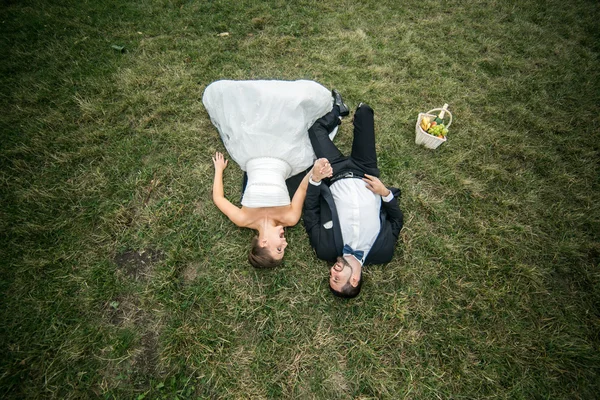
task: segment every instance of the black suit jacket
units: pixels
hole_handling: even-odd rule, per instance
[[[337,257],[342,255],[343,241],[337,211],[330,188],[323,182],[318,187],[309,183],[304,205],[304,225],[310,239],[311,245],[315,250],[318,258],[331,262],[335,261]],[[380,218],[381,226],[380,232],[366,258],[365,264],[382,264],[391,261],[399,233],[403,225],[403,215],[399,207],[398,198],[400,194],[400,190],[396,188],[389,188],[395,196],[390,202],[381,202]]]

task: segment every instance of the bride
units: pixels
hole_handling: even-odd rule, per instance
[[[230,156],[248,176],[240,207],[235,206],[224,197],[223,182],[223,173],[228,163],[223,154],[217,152],[213,158],[215,172],[213,186],[213,202],[237,226],[255,229],[258,234],[253,238],[248,260],[254,267],[274,267],[281,263],[287,244],[283,228],[294,225],[299,221],[309,179],[312,174],[316,180],[331,176],[331,167],[326,159],[316,160],[308,135],[308,129],[318,118],[331,111],[340,116],[340,107],[344,116],[347,109],[338,93],[330,91],[316,82],[304,80],[294,81],[238,81],[222,80],[211,83],[205,90],[202,101],[209,114],[211,121],[217,129]],[[285,180],[307,170],[312,165],[312,169],[303,178],[291,200]],[[330,136],[334,136],[337,131],[337,126]]]

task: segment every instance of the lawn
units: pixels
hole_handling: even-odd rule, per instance
[[[4,0],[0,6],[0,259],[0,347],[0,398],[106,399],[287,398],[344,399],[594,399],[600,392],[600,71],[600,5],[594,0],[353,1],[147,0],[130,1]],[[392,263],[366,267],[361,295],[350,301],[332,297],[327,287],[328,264],[317,259],[301,224],[287,230],[288,248],[284,265],[276,270],[256,270],[245,261],[253,231],[235,227],[211,202],[212,154],[225,149],[200,100],[205,86],[218,79],[310,79],[340,91],[351,108],[364,101],[374,108],[381,180],[402,189],[401,207],[406,218]],[[448,103],[454,117],[447,142],[434,151],[414,144],[417,114]],[[225,195],[235,203],[240,198],[242,173],[232,162],[225,175]],[[335,140],[343,151],[351,149],[351,123],[345,122]]]

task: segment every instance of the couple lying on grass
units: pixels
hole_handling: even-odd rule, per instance
[[[213,158],[214,167],[213,202],[235,225],[257,230],[247,259],[254,267],[274,267],[281,264],[287,244],[283,227],[296,225],[304,211],[304,226],[318,258],[334,263],[330,270],[329,288],[336,296],[354,298],[361,290],[363,264],[382,264],[390,261],[403,223],[403,216],[398,203],[399,189],[386,187],[379,179],[375,146],[373,109],[361,102],[353,113],[354,135],[350,157],[344,156],[332,141],[343,118],[351,113],[338,92],[329,90],[314,81],[233,81],[221,80],[208,85],[203,96],[203,102],[230,156],[244,172],[243,194],[240,208],[224,198],[223,173],[229,163],[219,151]]]

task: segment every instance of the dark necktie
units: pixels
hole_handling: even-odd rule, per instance
[[[360,250],[353,250],[349,245],[345,244],[343,248],[343,253],[344,255],[348,254],[352,255],[358,259],[360,261],[362,261],[362,258],[364,254],[364,252]]]

